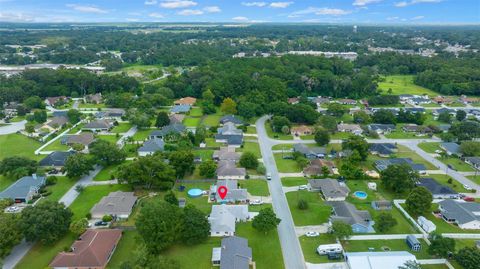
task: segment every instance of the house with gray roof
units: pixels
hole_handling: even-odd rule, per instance
[[[162,129],[160,130],[156,130],[152,131],[149,135],[149,139],[160,138],[164,140],[170,135],[178,135],[182,134],[186,131],[186,127],[183,124],[179,123],[175,123],[162,127]]]
[[[68,157],[75,154],[73,151],[62,152],[58,151],[53,151],[55,152],[52,152],[44,158],[39,162],[39,166],[48,167],[55,167],[59,168],[64,166],[66,161]]]
[[[220,124],[223,125],[224,125],[229,122],[234,123],[232,124],[239,126],[237,125],[242,125],[244,124],[243,120],[238,117],[234,115],[225,115],[227,116],[223,116],[220,120]]]
[[[82,129],[82,130],[86,130],[94,132],[107,132],[114,127],[113,121],[104,119],[100,119],[98,120],[92,121],[86,124]]]
[[[442,217],[446,222],[450,223],[454,223],[458,225],[462,229],[480,229],[480,204],[475,202],[467,202],[447,199],[439,202],[439,208]]]
[[[373,131],[379,134],[387,134],[395,130],[395,125],[391,124],[369,124],[367,127],[369,131]]]
[[[76,135],[66,135],[61,137],[61,144],[66,145],[72,146],[76,144],[80,144],[84,146],[88,152],[88,148],[91,143],[95,140],[93,133],[89,132],[84,132]]]
[[[369,150],[371,154],[380,156],[381,157],[387,157],[391,155],[397,151],[397,147],[395,144],[391,143],[373,143],[369,145]]]
[[[375,231],[373,227],[374,223],[370,214],[367,210],[357,210],[354,205],[344,201],[331,201],[326,203],[331,205],[333,214],[330,218],[330,222],[340,221],[345,223],[351,225],[352,229],[354,233],[374,233]]]
[[[237,163],[240,159],[240,154],[236,152],[235,153],[235,148],[231,147],[221,147],[220,150],[215,150],[212,156],[213,160],[217,161],[229,161]]]
[[[248,241],[247,239],[235,236],[230,236],[222,239],[221,243],[221,247],[217,248],[213,248],[212,253],[212,266],[220,266],[220,269],[249,269],[253,265],[252,254],[252,249],[248,245]]]
[[[145,141],[143,144],[137,151],[139,156],[143,156],[152,155],[156,152],[165,150],[164,149],[165,143],[162,138],[155,138]]]
[[[240,180],[245,179],[246,175],[246,170],[245,168],[237,167],[235,162],[229,161],[219,161],[218,164],[217,168],[216,173],[218,179],[235,179]]]
[[[243,131],[237,128],[235,124],[231,122],[226,122],[222,127],[217,130],[217,135],[216,133],[215,138],[216,142],[221,143],[225,143],[229,146],[238,147],[240,147],[243,142]]]
[[[236,222],[244,222],[250,219],[250,216],[248,210],[248,205],[230,205],[222,204],[220,205],[213,205],[211,212],[208,218],[210,224],[210,228],[211,236],[219,237],[230,236],[235,235]]]
[[[440,148],[442,148],[447,154],[448,155],[461,155],[460,149],[460,145],[456,143],[452,142],[443,142],[441,143],[440,144]]]
[[[422,174],[426,173],[426,169],[425,165],[421,164],[414,163],[412,159],[408,158],[389,158],[391,159],[380,160],[374,161],[374,165],[378,171],[382,171],[386,169],[387,169],[388,166],[393,165],[405,164],[409,165],[412,169]]]
[[[348,195],[351,190],[344,184],[335,179],[309,179],[308,182],[308,187],[310,191],[320,191],[326,201],[344,201]]]
[[[300,144],[295,144],[293,147],[293,151],[301,153],[303,156],[309,159],[322,158],[326,157],[326,148],[324,147],[308,147],[307,145],[298,143]]]
[[[96,118],[99,119],[115,120],[117,121],[121,120],[122,117],[125,116],[126,113],[124,109],[116,108],[110,108],[97,112],[95,115]]]
[[[357,124],[347,124],[341,123],[337,125],[337,130],[340,132],[346,132],[351,133],[355,135],[360,135],[363,133],[363,129]]]
[[[6,189],[0,193],[0,199],[12,199],[16,203],[27,203],[32,200],[34,196],[39,194],[39,191],[45,184],[46,177],[38,176],[35,173],[31,176],[25,176],[19,179],[14,183],[12,184]]]
[[[466,157],[464,158],[465,162],[469,164],[475,168],[480,170],[480,157]]]
[[[176,105],[171,107],[170,112],[173,113],[187,113],[191,110],[191,106],[186,104],[179,104],[181,105]]]
[[[436,181],[435,179],[431,178],[420,178],[417,183],[416,185],[419,187],[425,187],[432,195],[434,199],[459,199],[460,197],[459,193],[453,190],[449,187],[441,184]]]
[[[234,179],[227,180],[218,180],[216,184],[211,186],[210,191],[210,199],[217,202],[224,203],[234,203],[238,202],[242,203],[246,203],[248,199],[247,189],[243,189],[238,187],[238,181]],[[220,186],[225,186],[228,190],[227,195],[222,199],[217,191]]]
[[[97,219],[101,219],[103,216],[108,215],[112,216],[115,220],[122,219],[127,219],[130,215],[137,201],[137,197],[135,196],[133,192],[129,192],[115,191],[117,192],[112,192],[102,198],[90,211],[92,218]]]

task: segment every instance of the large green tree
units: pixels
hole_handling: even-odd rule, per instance
[[[330,141],[330,136],[327,130],[318,128],[318,129],[315,130],[314,139],[317,144],[318,145],[323,146],[327,145]]]
[[[395,165],[390,165],[384,170],[380,172],[382,182],[388,189],[398,193],[406,192],[410,190],[415,187],[415,183],[419,180],[419,174],[415,171],[407,164],[393,164]]]
[[[212,178],[214,177],[216,172],[217,166],[216,162],[212,160],[206,160],[200,164],[199,169],[200,176],[206,177],[208,178]]]
[[[8,157],[0,161],[0,174],[8,177],[19,178],[28,175],[34,174],[37,169],[37,162],[29,159],[25,157],[15,156],[11,156],[13,157]]]
[[[77,178],[87,174],[93,169],[93,165],[92,161],[89,157],[85,155],[80,153],[75,153],[77,154],[71,155],[69,156],[66,161],[63,169],[66,173],[67,177],[72,178]]]
[[[194,156],[192,152],[190,151],[175,151],[171,153],[170,153],[169,157],[170,165],[175,169],[177,177],[183,177],[185,174],[193,172],[194,168],[195,168],[194,163]]]
[[[16,214],[12,214],[0,213],[0,259],[8,255],[13,247],[20,243],[23,237],[22,231],[19,226],[19,221],[20,216]]]
[[[170,119],[167,113],[163,111],[162,111],[157,114],[157,116],[155,125],[158,129],[159,128],[166,126],[170,124]]]
[[[460,152],[465,156],[480,156],[480,142],[476,141],[463,141],[460,146]]]
[[[391,214],[387,212],[382,212],[376,216],[375,221],[375,229],[383,233],[388,231],[399,223],[397,221]]]
[[[118,164],[122,163],[126,159],[126,154],[123,150],[119,149],[116,145],[108,141],[100,139],[95,140],[89,147],[89,151],[94,157],[97,163],[106,166]]]
[[[71,124],[75,124],[79,122],[81,119],[82,115],[78,110],[74,109],[70,109],[69,111],[68,109],[67,115],[68,119]]]
[[[406,200],[406,207],[409,211],[411,213],[415,215],[420,215],[426,213],[431,210],[432,203],[433,199],[432,195],[430,191],[424,187],[416,187],[411,191]]]
[[[364,138],[360,136],[352,135],[346,140],[342,143],[342,148],[354,151],[355,149],[359,154],[360,156],[362,161],[366,160],[368,156],[369,147],[368,143]]]
[[[477,269],[480,263],[480,250],[476,247],[466,247],[461,249],[460,249],[456,255],[454,256],[456,261],[465,269]]]
[[[164,189],[169,189],[173,186],[175,179],[175,170],[170,165],[166,163],[162,156],[158,155],[153,155],[151,156],[141,157],[131,162],[126,163],[119,167],[117,174],[117,176],[120,182],[127,182],[134,185],[140,186],[144,186],[147,188],[158,187]]]
[[[351,225],[341,221],[334,221],[332,224],[332,233],[339,239],[343,240],[347,239],[353,235],[353,231]]]
[[[209,237],[210,233],[210,224],[205,214],[194,206],[190,204],[184,208],[184,220],[181,234],[181,238],[184,243],[191,245],[200,243],[204,241]]]
[[[247,152],[242,153],[242,154],[239,161],[240,165],[241,166],[248,169],[255,169],[258,167],[259,163],[257,158],[255,154],[252,152],[247,151]]]
[[[428,248],[428,253],[432,255],[436,255],[444,258],[448,257],[449,253],[454,253],[455,249],[455,240],[451,238],[444,237],[440,234],[436,233],[432,233],[429,238],[431,243]]]
[[[281,221],[281,219],[279,219],[271,208],[265,208],[260,210],[258,215],[253,219],[252,223],[252,227],[257,230],[266,234],[270,231],[276,228]]]

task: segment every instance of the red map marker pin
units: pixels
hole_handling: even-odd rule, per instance
[[[220,186],[218,189],[218,193],[221,199],[223,200],[226,196],[228,191],[227,187],[223,186]]]

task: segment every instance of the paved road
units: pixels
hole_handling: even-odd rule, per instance
[[[125,140],[129,137],[133,137],[137,131],[137,127],[135,126],[134,126],[131,128],[125,133],[122,136],[117,142],[117,146],[122,149],[125,143]]]
[[[305,268],[305,264],[302,250],[295,231],[295,227],[287,201],[283,191],[281,182],[274,158],[271,148],[275,144],[273,140],[268,137],[265,128],[265,122],[268,117],[264,116],[257,121],[256,124],[260,147],[264,164],[268,173],[272,174],[272,180],[268,181],[269,188],[273,202],[273,207],[277,215],[282,220],[278,227],[278,231],[284,260],[285,268],[288,269],[300,269]]]
[[[23,130],[27,121],[26,120],[22,120],[24,121],[8,123],[8,125],[0,127],[0,135],[5,135],[15,133],[18,131]]]

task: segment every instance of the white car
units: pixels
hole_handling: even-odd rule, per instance
[[[251,205],[262,205],[263,203],[263,201],[259,200],[253,200],[248,203]]]
[[[300,190],[307,190],[308,188],[308,186],[306,185],[301,185],[297,188]]]
[[[463,186],[466,190],[470,191],[473,189],[471,187],[465,184]]]
[[[307,233],[306,231],[305,236],[310,237],[316,237],[320,235],[318,232],[310,231],[308,232]]]
[[[19,209],[19,208],[15,206],[12,206],[8,208],[7,209],[6,211],[10,213],[13,213],[18,211]]]
[[[266,175],[266,179],[269,180],[273,179],[272,178],[272,177],[271,173],[267,173]]]

